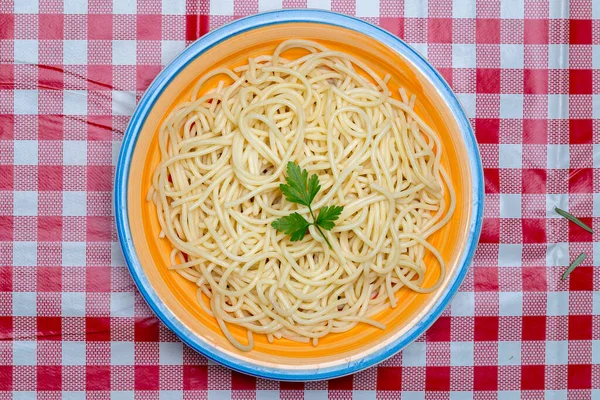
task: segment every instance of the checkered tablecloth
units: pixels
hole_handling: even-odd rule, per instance
[[[0,0],[0,398],[31,399],[135,398],[284,399],[437,399],[600,398],[600,253],[599,234],[589,234],[552,212],[554,206],[567,209],[600,232],[600,0],[267,0]],[[362,373],[328,382],[281,383],[244,376],[210,362],[187,347],[157,321],[136,290],[123,261],[115,233],[112,203],[113,176],[119,148],[128,119],[145,88],[162,67],[189,43],[206,32],[239,17],[268,9],[309,6],[357,15],[400,36],[427,57],[453,87],[475,128],[484,165],[486,199],[483,232],[472,268],[451,306],[427,333],[395,357]],[[582,251],[589,256],[565,283],[559,279],[567,264]]]

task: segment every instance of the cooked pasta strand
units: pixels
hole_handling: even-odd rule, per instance
[[[153,183],[147,198],[155,203],[163,236],[173,245],[170,269],[198,285],[197,297],[204,311],[215,317],[227,340],[244,352],[254,347],[254,334],[265,334],[269,342],[284,339],[317,345],[320,338],[332,332],[345,332],[362,322],[382,329],[386,327],[372,317],[397,303],[396,294],[403,286],[423,294],[437,289],[445,277],[445,264],[439,251],[426,239],[446,224],[454,212],[456,195],[441,161],[441,139],[414,111],[416,99],[402,88],[395,99],[387,85],[391,76],[380,77],[357,58],[310,41],[291,40],[281,43],[272,54],[249,59],[248,64],[232,70],[221,68],[204,75],[194,87],[190,101],[177,105],[161,126],[158,138],[162,160],[153,174]],[[308,209],[285,201],[280,190],[288,160],[319,176],[322,188],[312,205],[315,211],[330,203],[345,207],[333,230],[327,232],[332,250],[312,227],[302,241],[294,242],[271,226],[271,221],[295,211],[308,218]],[[433,268],[440,269],[439,280],[426,288],[425,275]],[[247,338],[237,339],[229,330],[228,323],[247,329]],[[204,83],[215,76],[223,79],[215,88],[201,95]],[[281,56],[290,49],[304,50],[307,54],[292,61]],[[428,252],[437,261],[429,265],[423,261]],[[202,302],[203,295],[209,298],[208,306]]]

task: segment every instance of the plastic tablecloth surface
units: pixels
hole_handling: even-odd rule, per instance
[[[20,399],[146,398],[271,399],[437,399],[600,398],[600,247],[598,233],[590,234],[552,212],[555,206],[569,211],[600,232],[600,1],[596,0],[397,0],[100,0],[1,0],[0,5],[0,397]],[[430,330],[400,354],[374,368],[338,380],[308,383],[284,383],[255,379],[214,364],[185,346],[154,317],[134,286],[117,243],[111,197],[116,160],[126,124],[140,96],[162,67],[187,45],[206,32],[242,16],[269,9],[309,6],[356,15],[399,35],[425,56],[454,88],[475,129],[484,165],[486,200],[482,234],[473,265],[452,304]],[[564,282],[559,278],[570,261],[584,251],[588,258]]]

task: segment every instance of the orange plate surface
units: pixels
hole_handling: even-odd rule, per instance
[[[183,70],[169,85],[151,111],[143,127],[133,155],[128,187],[129,217],[134,244],[141,264],[152,285],[164,302],[180,320],[207,343],[252,362],[280,366],[313,366],[317,364],[335,364],[364,356],[398,337],[421,318],[444,289],[464,247],[473,196],[470,185],[471,177],[465,148],[458,128],[448,108],[442,101],[434,87],[402,57],[377,41],[360,33],[342,28],[310,23],[294,23],[260,28],[229,39],[199,56]],[[196,300],[196,286],[168,269],[170,245],[166,239],[157,239],[160,230],[154,205],[146,200],[146,194],[151,184],[151,176],[159,160],[157,140],[158,127],[176,103],[188,100],[194,83],[203,74],[217,67],[231,67],[245,64],[249,57],[271,53],[280,42],[292,38],[303,38],[319,42],[330,48],[347,52],[364,61],[382,77],[388,73],[392,76],[389,85],[397,97],[397,89],[402,86],[408,93],[417,95],[416,111],[441,137],[443,144],[443,163],[450,173],[457,195],[457,208],[451,222],[429,239],[441,252],[448,265],[448,273],[443,286],[436,292],[425,296],[402,288],[398,294],[399,304],[397,308],[382,312],[376,319],[386,324],[387,330],[382,330],[361,324],[349,332],[329,335],[320,340],[318,347],[284,340],[268,343],[264,335],[255,335],[255,349],[249,353],[240,352],[225,339],[214,319],[203,312]],[[429,285],[438,278],[439,271],[434,258],[428,255],[427,262],[430,267],[425,280]],[[245,331],[232,325],[231,330],[242,343],[246,342]],[[216,85],[221,78],[207,82],[202,92]],[[286,53],[288,59],[298,55]]]

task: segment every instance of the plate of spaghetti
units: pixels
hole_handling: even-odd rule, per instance
[[[188,345],[213,360],[241,372],[272,379],[303,381],[334,378],[356,372],[389,358],[422,334],[442,313],[463,280],[473,256],[481,228],[483,195],[481,163],[474,136],[464,111],[445,81],[419,54],[395,36],[364,21],[334,13],[314,10],[288,10],[259,14],[236,21],[210,33],[193,43],[159,74],[140,101],[127,128],[117,166],[115,190],[116,218],[120,243],[134,281],[156,315]]]

